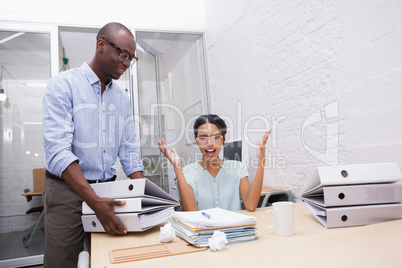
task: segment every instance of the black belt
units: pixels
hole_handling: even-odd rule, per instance
[[[117,177],[115,174],[112,178],[102,181],[100,180],[88,180],[86,181],[90,184],[97,183],[108,182],[115,181]],[[65,180],[53,174],[46,170],[46,177],[59,181],[65,182]]]

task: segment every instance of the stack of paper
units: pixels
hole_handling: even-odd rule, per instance
[[[402,179],[401,171],[396,163],[377,163],[373,164],[347,165],[336,167],[319,167],[303,187],[301,198],[304,204],[323,225],[327,228],[364,225],[399,219],[402,219],[402,183],[397,182]]]
[[[245,215],[219,208],[213,208],[199,211],[183,212],[174,212],[170,221],[176,232],[176,235],[181,238],[198,247],[208,247],[208,239],[212,237],[213,233],[218,230],[224,232],[227,237],[228,244],[243,242],[257,239],[256,227],[257,219],[252,216]]]
[[[119,219],[129,232],[143,231],[152,227],[169,221],[172,212],[174,207],[179,205],[179,202],[148,179],[144,178],[131,180],[130,179],[111,182],[100,183],[91,185],[97,195],[102,197],[113,198],[117,200],[123,200],[127,203],[123,206],[116,206],[114,210],[117,218]],[[97,218],[93,210],[83,201],[82,208],[82,220],[85,232],[106,232]]]

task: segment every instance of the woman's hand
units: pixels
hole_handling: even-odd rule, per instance
[[[175,171],[180,198],[184,211],[194,211],[198,210],[198,209],[194,193],[193,188],[187,183],[183,173],[182,167],[182,163],[180,158],[176,151],[173,149],[170,150],[166,147],[164,139],[159,139],[158,137],[158,142],[160,151],[165,155],[173,166]]]
[[[257,150],[258,166],[254,180],[252,186],[250,187],[247,177],[242,178],[240,184],[240,193],[244,203],[246,209],[250,211],[255,211],[259,201],[262,188],[264,174],[265,164],[265,154],[266,144],[270,134],[272,130],[269,130],[263,135],[262,140],[257,141],[256,146],[257,144]]]
[[[265,150],[267,141],[271,132],[271,130],[268,130],[263,136],[261,142],[259,139],[257,142],[257,157],[260,164],[264,164],[262,165],[265,166]]]
[[[177,153],[173,148],[170,150],[166,147],[164,139],[160,140],[158,137],[158,143],[160,151],[166,156],[175,169],[178,168],[182,169],[182,165],[180,157]]]

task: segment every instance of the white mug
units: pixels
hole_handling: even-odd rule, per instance
[[[294,224],[294,213],[293,202],[286,201],[282,202],[274,202],[272,205],[273,209],[268,209],[265,215],[265,223],[266,227],[271,228],[275,228],[275,234],[279,236],[290,236],[294,235],[295,231]],[[272,213],[274,217],[274,225],[267,225],[267,217],[269,213]]]

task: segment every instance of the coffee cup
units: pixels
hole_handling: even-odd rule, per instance
[[[293,202],[285,201],[275,202],[272,204],[272,208],[268,209],[265,215],[265,223],[266,227],[271,228],[275,228],[275,234],[279,236],[290,236],[294,235],[295,231],[294,224],[294,209]],[[267,225],[267,218],[270,213],[274,214],[273,215],[273,219],[274,225]]]

